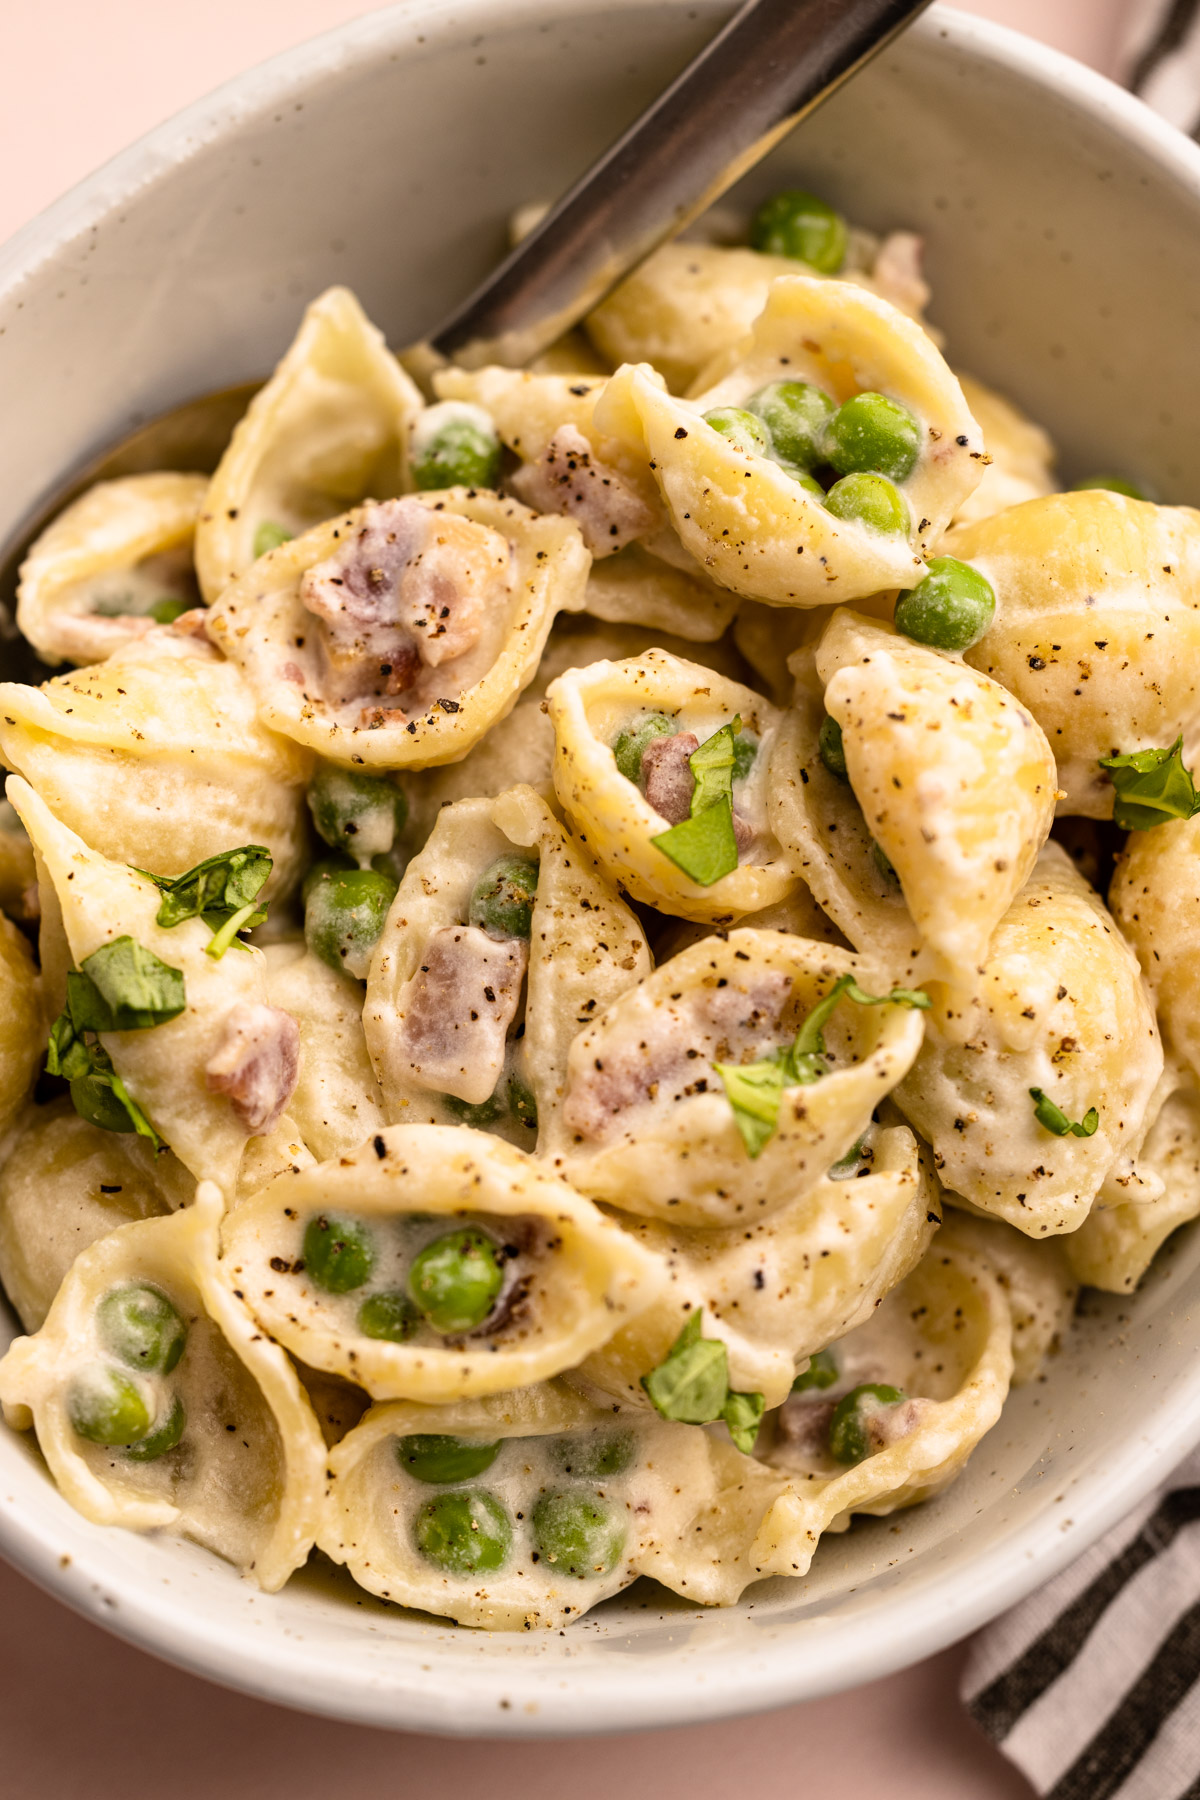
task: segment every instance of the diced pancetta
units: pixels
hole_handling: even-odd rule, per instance
[[[652,533],[658,524],[654,512],[615,468],[600,460],[576,425],[562,425],[539,456],[514,474],[509,484],[519,499],[539,512],[563,514],[577,522],[587,548],[598,558],[613,554],[639,537]]]
[[[646,745],[642,755],[642,772],[646,799],[656,812],[670,824],[679,823],[689,816],[695,780],[689,765],[689,758],[698,747],[697,736],[689,731],[655,738]]]
[[[221,1044],[206,1066],[206,1085],[211,1092],[227,1095],[237,1116],[252,1135],[268,1131],[280,1118],[297,1085],[300,1062],[300,1034],[295,1018],[283,1009],[260,1003],[239,1002],[228,1013]]]
[[[410,1078],[427,1091],[448,1094],[474,1106],[487,1101],[495,1090],[504,1066],[507,1033],[518,1008],[529,951],[524,939],[494,939],[475,926],[445,926],[430,936],[420,967],[403,988],[398,1001],[399,1035],[395,1055],[399,1065],[407,1064]]]

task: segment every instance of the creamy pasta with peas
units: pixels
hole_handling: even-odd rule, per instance
[[[208,479],[166,471],[100,483],[61,513],[25,561],[17,623],[54,675],[0,688],[0,754],[9,773],[0,836],[0,1280],[25,1330],[0,1362],[6,1423],[32,1432],[62,1494],[96,1524],[185,1533],[273,1592],[318,1548],[381,1599],[489,1629],[559,1628],[644,1575],[696,1604],[733,1604],[757,1580],[804,1575],[824,1533],[937,1496],[1068,1331],[1079,1285],[1132,1291],[1171,1232],[1200,1214],[1200,799],[1200,516],[1104,474],[1062,491],[1044,431],[945,359],[912,235],[871,238],[804,191],[768,198],[739,242],[681,241],[661,250],[530,368],[440,368],[422,394],[347,290],[319,297]]]

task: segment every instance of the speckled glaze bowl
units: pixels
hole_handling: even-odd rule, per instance
[[[417,0],[376,13],[246,74],[141,142],[62,200],[0,252],[0,538],[67,472],[144,418],[199,391],[264,373],[289,340],[303,302],[331,282],[347,282],[396,344],[424,333],[499,253],[510,208],[563,187],[691,55],[728,13],[727,0]],[[1046,1580],[1150,1489],[1200,1436],[1200,1234],[1178,1237],[1134,1301],[1096,1300],[1044,1380],[1016,1394],[957,1485],[934,1504],[825,1540],[807,1579],[761,1583],[732,1611],[703,1612],[643,1582],[562,1633],[493,1637],[381,1605],[327,1565],[310,1567],[277,1596],[263,1597],[213,1556],[185,1543],[90,1526],[59,1498],[30,1439],[0,1429],[0,1550],[64,1601],[146,1648],[217,1681],[293,1706],[368,1723],[454,1733],[545,1734],[670,1725],[775,1706],[877,1677],[959,1638]],[[1170,500],[1200,497],[1200,150],[1108,83],[1030,41],[938,6],[750,178],[749,198],[799,177],[869,227],[910,226],[926,233],[935,309],[952,361],[1000,387],[1051,429],[1071,468],[1132,467]]]

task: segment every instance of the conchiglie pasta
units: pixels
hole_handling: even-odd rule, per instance
[[[1154,1011],[1136,960],[1100,900],[1056,843],[1046,844],[1033,875],[996,928],[981,978],[977,1005],[960,1020],[936,988],[920,1055],[893,1097],[905,1115],[932,1146],[946,1188],[1034,1237],[1074,1231],[1081,1225],[1116,1160],[1140,1146],[1148,1109],[1164,1063]],[[1092,1107],[1098,1115],[1092,1135],[1056,1134],[1039,1120],[1032,1088],[1044,1093],[1069,1121],[1083,1126]]]
[[[1115,920],[1137,955],[1153,998],[1165,1040],[1200,1080],[1200,818],[1169,820],[1151,829],[1129,833],[1107,896]]]
[[[367,1040],[382,1086],[385,1110],[392,1122],[473,1123],[503,1135],[523,1149],[559,1142],[569,1046],[582,1025],[649,972],[650,959],[642,928],[593,861],[532,789],[517,787],[491,802],[477,798],[444,808],[423,851],[410,863],[373,956],[363,1017]],[[490,916],[485,890],[496,869],[514,863],[529,896],[527,911],[513,926],[501,912]]]
[[[557,1381],[516,1391],[432,1406],[401,1402],[376,1406],[330,1456],[332,1484],[319,1546],[370,1591],[390,1600],[488,1629],[526,1630],[561,1627],[634,1580],[661,1547],[682,1539],[696,1512],[718,1491],[720,1450],[699,1427],[667,1423],[611,1405],[595,1406]],[[420,1447],[432,1441],[456,1447],[463,1475],[428,1479]],[[451,1567],[456,1548],[468,1567]],[[453,1540],[456,1515],[464,1545]],[[473,1517],[476,1555],[469,1551]]]
[[[272,552],[225,592],[210,613],[209,634],[248,677],[263,723],[333,762],[376,769],[421,768],[459,760],[509,711],[533,677],[556,610],[578,608],[591,560],[574,525],[481,491],[454,488],[360,508]]]
[[[192,1206],[172,1215],[129,1223],[99,1239],[75,1261],[37,1336],[16,1339],[0,1365],[0,1396],[10,1425],[33,1427],[55,1479],[70,1504],[91,1521],[139,1530],[173,1527],[230,1560],[267,1592],[276,1591],[306,1558],[319,1526],[325,1448],[311,1409],[289,1360],[262,1332],[222,1278],[217,1259],[217,1232],[223,1201],[215,1185],[203,1183]],[[115,1391],[148,1428],[130,1442],[110,1441],[119,1418],[106,1427],[105,1403]],[[121,1327],[126,1299],[158,1316],[155,1340]]]
[[[1157,505],[1091,489],[1032,500],[954,532],[953,555],[974,564],[991,582],[998,600],[996,618],[985,636],[966,653],[969,662],[1004,685],[1038,720],[1056,757],[1062,812],[1097,818],[1111,817],[1113,789],[1099,758],[1152,746],[1167,747],[1181,734],[1191,740],[1200,712],[1200,511]]]
[[[24,776],[62,820],[102,854],[166,875],[179,875],[212,855],[246,843],[263,844],[275,859],[266,897],[284,893],[295,883],[308,851],[304,789],[313,768],[310,753],[259,724],[251,690],[234,665],[221,660],[211,647],[166,629],[114,653],[104,664],[55,678],[39,689],[11,683],[0,686],[0,752],[8,766]]]
[[[183,1012],[152,1028],[101,1033],[101,1041],[122,1081],[159,1133],[197,1180],[212,1178],[229,1194],[233,1191],[244,1149],[256,1129],[237,1082],[226,1082],[226,1056],[238,1036],[237,1023],[249,1013],[266,1027],[295,1031],[290,1018],[269,1007],[263,953],[247,948],[230,950],[218,960],[206,954],[214,933],[200,917],[166,929],[156,922],[162,896],[156,885],[134,868],[101,857],[58,820],[25,782],[12,778],[7,791],[27,827],[53,884],[72,961],[77,965],[100,948],[126,936],[183,976],[186,1000]],[[279,1116],[296,1076],[284,1061],[267,1069],[267,1083],[274,1082],[272,1122]]]
[[[387,1128],[353,1153],[322,1164],[287,1171],[228,1215],[223,1230],[223,1267],[264,1328],[310,1367],[352,1380],[378,1398],[408,1398],[437,1403],[529,1385],[573,1366],[652,1300],[664,1277],[659,1264],[555,1174],[494,1137],[462,1127],[416,1125]],[[462,1284],[447,1297],[441,1274],[448,1257],[475,1281],[464,1300]]]
[[[831,1348],[838,1378],[831,1386],[796,1394],[775,1417],[775,1442],[757,1453],[773,1469],[788,1476],[788,1489],[768,1512],[749,1556],[759,1575],[804,1575],[824,1532],[845,1530],[856,1513],[884,1516],[942,1491],[962,1469],[979,1440],[995,1425],[1008,1391],[1013,1366],[1011,1313],[1000,1282],[984,1258],[936,1239],[924,1259],[863,1326]],[[904,1396],[897,1402],[870,1407],[863,1422],[860,1460],[847,1465],[831,1454],[830,1429],[836,1404],[861,1384],[879,1384]]]
[[[208,484],[203,475],[159,471],[98,483],[62,512],[33,545],[21,567],[17,605],[17,625],[45,661],[91,664],[153,628],[153,610],[170,601],[182,610],[200,604],[192,557],[194,530]]]
[[[731,366],[693,402],[676,401],[647,366],[627,365],[612,377],[596,406],[594,424],[603,434],[647,455],[679,541],[713,579],[740,595],[779,606],[813,606],[854,601],[888,587],[911,587],[924,573],[923,558],[978,480],[985,457],[982,439],[956,381],[924,330],[887,303],[848,284],[791,276],[775,282],[751,340],[730,355]],[[911,524],[908,532],[886,532],[834,516],[816,496],[767,456],[740,450],[703,418],[712,408],[742,407],[754,393],[779,378],[812,383],[839,405],[860,392],[880,391],[909,410],[921,433],[915,464],[899,485]]]
[[[10,1132],[33,1085],[41,1059],[44,1040],[40,983],[26,938],[7,918],[0,914],[0,1142]]]
[[[79,1117],[67,1099],[26,1111],[18,1136],[0,1172],[0,1279],[27,1332],[38,1331],[74,1259],[93,1243],[129,1222],[167,1212],[194,1193],[194,1183],[172,1156],[157,1157],[145,1140],[104,1130]]]
[[[768,1057],[793,1040],[801,1023],[841,976],[862,971],[845,951],[775,932],[739,929],[703,940],[662,965],[583,1030],[571,1046],[564,1123],[574,1136],[558,1160],[574,1185],[597,1199],[631,1212],[689,1227],[744,1227],[801,1200],[848,1151],[870,1123],[873,1110],[908,1069],[920,1048],[923,1027],[920,1012],[902,1004],[870,1006],[841,1001],[824,1031],[830,1071],[807,1085],[787,1085],[781,1093],[777,1127],[755,1158],[749,1155],[715,1064],[740,1065]]]
[[[963,1249],[988,1263],[1007,1299],[1011,1316],[1014,1358],[1012,1384],[1015,1388],[1036,1379],[1050,1357],[1059,1349],[1070,1328],[1080,1285],[1073,1268],[1072,1249],[1081,1233],[1035,1240],[1001,1221],[971,1214],[954,1205],[948,1210],[936,1244],[939,1251]]]
[[[1158,1191],[1154,1198],[1125,1200],[1107,1186],[1079,1229],[1062,1240],[1072,1270],[1079,1282],[1108,1292],[1129,1293],[1136,1289],[1162,1245],[1176,1229],[1200,1216],[1200,1095],[1193,1080],[1169,1070],[1161,1103],[1136,1160],[1142,1183],[1151,1182]]]
[[[992,931],[1024,884],[1052,824],[1056,788],[1054,760],[1045,738],[1029,713],[999,684],[935,650],[912,642],[889,627],[846,610],[835,615],[815,652],[816,670],[825,687],[824,706],[841,728],[848,779],[870,832],[894,870],[908,910],[928,952],[928,971],[959,986],[970,986],[972,972],[985,959]]]
[[[369,497],[382,500],[405,490],[409,423],[422,408],[421,395],[348,289],[333,287],[308,306],[296,339],[237,427],[208,489],[196,534],[196,566],[205,600],[212,604],[260,556],[264,537],[298,536]]]
[[[930,1170],[922,1168],[914,1135],[902,1126],[869,1127],[849,1170],[820,1180],[807,1195],[760,1220],[728,1228],[692,1228],[616,1214],[624,1230],[666,1262],[670,1284],[654,1304],[586,1360],[580,1373],[595,1386],[633,1406],[647,1405],[640,1378],[663,1362],[692,1311],[704,1310],[705,1334],[726,1344],[730,1387],[737,1391],[762,1393],[769,1409],[785,1402],[797,1370],[811,1354],[869,1318],[884,1296],[907,1274],[926,1250],[941,1217],[938,1185]]]
[[[797,880],[767,823],[767,771],[781,715],[755,691],[665,652],[652,650],[634,661],[596,664],[564,674],[548,689],[547,700],[556,738],[554,789],[576,832],[614,880],[636,898],[683,917],[723,924],[784,899]],[[736,719],[750,758],[743,774],[735,765],[731,800],[739,866],[704,886],[698,882],[652,840],[687,817],[693,789],[686,756]],[[623,733],[636,733],[647,720],[665,720],[667,727],[640,754],[641,777],[637,782],[620,772],[614,751]],[[654,759],[654,774],[648,773],[647,753]]]

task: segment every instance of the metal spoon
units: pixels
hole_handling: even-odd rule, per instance
[[[602,155],[535,228],[433,336],[401,354],[419,380],[450,359],[474,368],[490,361],[519,367],[590,311],[632,268],[704,210],[923,11],[929,0],[748,0],[636,122]],[[158,469],[213,471],[235,425],[261,383],[251,382],[204,395],[162,414],[93,459],[50,494],[10,537],[0,560],[0,601],[14,607],[19,567],[31,543],[62,508],[96,481]]]

